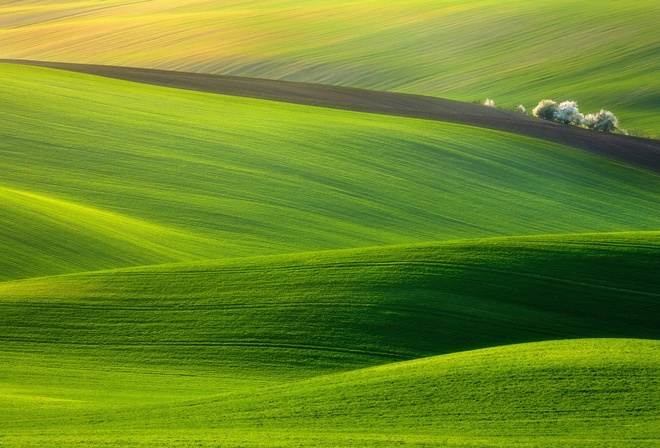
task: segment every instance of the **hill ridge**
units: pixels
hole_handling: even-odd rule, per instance
[[[594,246],[632,246],[624,240],[628,238],[634,239],[644,237],[660,239],[660,230],[632,231],[548,233],[524,235],[477,237],[469,237],[446,240],[433,240],[417,242],[316,250],[304,250],[281,253],[211,258],[202,258],[174,261],[168,261],[139,265],[105,268],[56,274],[41,275],[32,277],[0,280],[0,286],[52,279],[96,275],[148,272],[154,270],[177,270],[184,269],[188,273],[194,273],[197,267],[202,270],[210,265],[217,264],[224,264],[223,273],[241,273],[261,270],[262,264],[271,261],[280,261],[291,260],[291,264],[269,267],[274,271],[312,270],[318,268],[343,268],[355,265],[356,262],[329,261],[322,263],[315,260],[319,257],[344,256],[351,254],[365,254],[378,251],[415,250],[443,247],[449,249],[453,247],[468,247],[476,245],[493,246],[500,244],[533,244],[540,241],[549,242],[556,241],[565,246],[574,245],[578,247],[586,244]],[[380,262],[372,260],[358,263],[362,266],[381,267],[397,265],[424,265],[440,267],[456,266],[461,267],[469,266],[454,262],[426,261],[420,262],[406,261]],[[655,296],[660,294],[637,291],[633,289],[611,288],[601,286],[609,289]],[[647,245],[636,241],[633,246],[657,249],[656,243]],[[484,268],[492,272],[506,273],[510,272],[493,268]],[[537,277],[557,281],[570,281],[555,277]],[[233,264],[242,265],[236,268],[228,267]],[[586,285],[599,287],[594,284],[582,283]]]
[[[0,63],[24,64],[77,72],[129,81],[181,89],[291,103],[296,104],[454,123],[502,131],[540,139],[582,150],[651,171],[660,172],[660,141],[656,140],[591,131],[538,119],[513,112],[470,103],[425,96],[339,86],[254,78],[118,66],[25,60],[0,59]]]
[[[659,232],[608,235],[496,239],[490,241],[383,247],[189,263],[76,274],[0,284],[0,322],[9,332],[0,338],[8,346],[51,343],[65,350],[96,350],[99,357],[125,350],[125,362],[145,362],[142,352],[164,357],[175,365],[192,353],[214,353],[219,370],[241,359],[241,363],[264,362],[280,375],[289,375],[286,360],[322,373],[396,360],[515,342],[582,337],[633,337],[658,338],[656,304]],[[204,355],[193,362],[204,366],[209,361]],[[20,316],[34,316],[27,328]],[[575,240],[584,243],[576,249]]]

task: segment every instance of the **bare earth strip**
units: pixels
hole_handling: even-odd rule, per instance
[[[579,149],[648,170],[660,172],[660,141],[592,131],[542,120],[509,111],[474,104],[423,96],[317,84],[291,82],[275,80],[115,66],[20,60],[0,60],[0,62],[40,66],[174,88],[229,95],[354,111],[449,122],[503,131],[545,140]]]

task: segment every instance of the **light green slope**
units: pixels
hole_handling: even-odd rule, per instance
[[[0,245],[3,255],[0,264],[0,280],[34,276],[36,272],[54,274],[75,271],[84,271],[115,267],[201,259],[205,255],[221,253],[223,245],[209,238],[203,238],[118,214],[26,192],[0,187]]]
[[[656,0],[625,2],[613,0],[476,0],[369,0],[328,2],[317,0],[264,0],[245,2],[210,2],[206,0],[165,0],[146,2],[111,0],[102,2],[39,2],[27,6],[11,2],[0,7],[0,34],[4,43],[0,57],[139,66],[297,80],[417,93],[468,101],[492,98],[507,109],[521,102],[529,108],[545,97],[577,100],[585,112],[611,109],[620,117],[624,128],[660,135],[660,83],[659,79],[660,5]]]
[[[660,379],[660,343],[656,341],[625,339],[583,339],[507,346],[433,357],[315,378],[298,382],[163,406],[147,405],[103,413],[73,412],[44,420],[18,419],[6,420],[3,439],[13,446],[160,446],[182,447],[351,446],[552,447],[648,447],[657,446],[659,425],[658,383]],[[65,407],[60,403],[47,403],[52,407]]]
[[[247,434],[261,430],[265,442],[269,433],[261,428],[294,433],[292,446],[308,437],[318,445],[373,446],[408,444],[423,446],[595,446],[653,446],[659,442],[660,341],[596,339],[589,340],[560,341],[500,347],[416,360],[314,379],[252,394],[219,397],[196,407],[180,406],[155,415],[175,427],[180,424],[185,428],[215,427],[235,433],[237,427]]]
[[[155,252],[164,251],[163,263],[179,256],[216,258],[503,235],[657,229],[660,204],[660,176],[623,166],[565,147],[503,133],[441,123],[330,110],[160,88],[32,67],[1,65],[0,74],[1,121],[0,162],[4,168],[0,186],[24,196],[44,198],[52,210],[40,217],[31,211],[3,207],[3,222],[35,220],[34,226],[11,227],[2,237],[3,250],[17,250],[12,241],[21,238],[28,266],[17,267],[18,256],[0,260],[3,278],[45,275],[77,270],[150,263]],[[140,241],[129,242],[112,257],[102,256],[110,248],[100,249],[96,262],[90,254],[95,250],[84,229],[79,243],[67,223],[53,223],[49,215],[67,216],[76,205],[104,216],[109,226],[98,238],[140,223]],[[59,250],[61,260],[48,265],[41,254]],[[65,246],[56,250],[44,240],[39,228],[49,228],[49,240]],[[137,257],[134,248],[149,245],[153,250]],[[68,250],[68,245],[84,245],[84,251]]]

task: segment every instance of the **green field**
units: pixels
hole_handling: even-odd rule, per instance
[[[589,437],[582,447],[619,440],[618,447],[657,442],[658,384],[660,377],[657,274],[660,265],[658,233],[638,233],[502,239],[337,251],[87,273],[0,284],[2,327],[10,336],[3,338],[2,387],[7,437],[11,446],[23,446],[33,432],[40,444],[111,443],[152,446],[181,446],[200,437],[205,445],[224,440],[229,446],[264,443],[273,435],[291,443],[350,446],[402,442],[412,445],[447,443],[480,446],[554,446]],[[522,346],[508,345],[527,341],[550,341]],[[496,349],[474,350],[495,345]]]
[[[109,403],[121,397],[120,392],[110,398],[102,394],[76,394],[80,401],[28,395],[21,390],[9,395],[9,404],[28,405],[30,415],[35,416],[35,408],[49,411],[35,420],[24,419],[7,424],[4,439],[10,446],[424,446],[498,447],[569,446],[581,447],[610,446],[657,447],[658,424],[657,395],[659,346],[657,341],[618,339],[585,339],[509,346],[428,358],[314,378],[276,386],[264,386],[257,390],[222,393],[207,399],[170,404],[164,396],[161,405],[150,404],[139,398],[124,398],[124,404]],[[172,384],[172,378],[132,373],[89,378],[89,372],[72,370],[98,389],[118,385],[122,389],[136,380],[149,381],[146,390]],[[90,395],[103,404],[104,412],[86,410]],[[34,376],[53,374],[39,369]],[[65,392],[56,385],[48,391]],[[25,437],[26,432],[35,434],[31,439]],[[125,402],[136,402],[129,409]]]
[[[660,175],[556,144],[500,132],[444,123],[342,111],[162,88],[48,69],[0,64],[0,229],[0,446],[95,446],[194,447],[296,446],[649,447],[660,444],[660,288]]]
[[[244,2],[211,2],[207,0],[163,0],[144,2],[112,0],[108,1],[60,1],[6,2],[0,5],[0,38],[3,43],[0,57],[137,66],[344,85],[429,95],[468,101],[482,101],[488,97],[507,109],[521,103],[530,108],[545,98],[578,101],[584,112],[596,112],[604,107],[615,112],[626,129],[654,136],[660,135],[660,84],[657,74],[660,70],[660,5],[657,1],[573,0],[474,0],[466,3],[456,0],[370,0],[325,2],[317,0],[263,0]]]
[[[494,236],[605,231],[658,230],[660,176],[553,144],[508,134],[455,125],[314,108],[159,88],[45,69],[2,65],[0,101],[12,105],[0,111],[3,128],[1,162],[4,169],[0,192],[3,221],[10,230],[0,236],[2,250],[14,255],[0,259],[2,279],[197,259],[281,253]]]

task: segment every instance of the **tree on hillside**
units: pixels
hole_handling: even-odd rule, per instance
[[[539,102],[537,106],[533,110],[533,116],[547,120],[553,120],[558,107],[556,101],[546,99]]]
[[[590,129],[606,132],[613,132],[614,130],[619,128],[619,123],[617,118],[611,111],[602,110],[596,114],[589,114],[583,118],[582,125]]]
[[[554,117],[558,122],[566,124],[580,125],[584,117],[578,110],[577,102],[573,101],[565,101],[558,105],[557,109],[554,113]]]
[[[565,101],[558,105],[554,100],[544,99],[533,109],[533,116],[547,120],[554,121],[565,124],[570,124],[594,130],[606,132],[615,132],[627,135],[627,132],[619,127],[619,122],[616,116],[612,112],[602,109],[598,113],[594,114],[583,115],[578,108],[577,102],[573,101]],[[524,113],[524,107],[519,104],[516,110]]]

